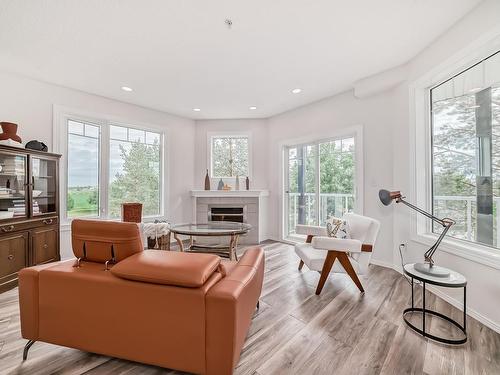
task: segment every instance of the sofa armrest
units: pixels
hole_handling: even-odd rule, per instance
[[[313,238],[312,243],[312,247],[317,249],[350,252],[361,252],[362,248],[362,245],[361,241],[354,239],[342,239],[331,237],[327,237],[319,236]]]
[[[304,225],[297,225],[295,229],[297,234],[303,235],[318,236],[327,236],[327,231],[325,227],[318,226]]]
[[[55,262],[22,269],[19,273],[19,301],[20,309],[21,331],[23,338],[36,341],[38,339],[39,329],[39,273],[45,269],[49,268],[61,262]]]
[[[247,250],[236,266],[232,268],[229,274],[210,289],[206,295],[206,375],[220,375],[231,374],[239,359],[240,353],[261,293],[264,271],[264,253],[261,248],[257,247]]]

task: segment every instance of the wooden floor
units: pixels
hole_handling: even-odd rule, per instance
[[[256,312],[235,374],[279,374],[500,374],[500,336],[471,318],[468,319],[469,341],[460,347],[443,346],[423,339],[405,327],[400,312],[410,303],[410,286],[404,278],[393,270],[371,265],[368,277],[362,279],[366,292],[363,296],[345,275],[332,275],[326,284],[320,297],[313,294],[320,274],[304,268],[302,272],[297,271],[298,260],[291,246],[279,243],[269,243],[264,246],[266,251],[266,270],[260,310]],[[180,374],[178,372],[88,353],[43,343],[35,343],[26,362],[22,362],[22,350],[25,342],[20,335],[17,289],[0,295],[0,374]],[[441,299],[429,293],[426,297],[430,306],[460,319],[460,313]],[[450,327],[439,320],[428,319],[429,329],[439,333],[449,332]]]

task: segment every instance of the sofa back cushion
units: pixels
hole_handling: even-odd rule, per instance
[[[111,270],[112,274],[121,278],[148,283],[170,285],[175,286],[197,288],[203,286],[210,277],[218,268],[221,260],[218,256],[210,254],[200,254],[155,250],[145,250],[129,257],[113,267]]]
[[[130,256],[143,250],[143,245],[138,226],[134,223],[129,223],[94,220],[84,220],[76,219],[72,221],[72,246],[75,257],[83,259],[87,261],[103,263],[114,258],[115,261],[118,262]]]

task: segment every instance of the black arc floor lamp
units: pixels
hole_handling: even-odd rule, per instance
[[[446,268],[435,265],[432,257],[451,226],[455,224],[455,221],[449,218],[440,219],[416,206],[406,201],[405,200],[400,191],[392,191],[392,192],[382,189],[379,192],[380,201],[387,206],[391,204],[393,200],[397,203],[402,203],[423,215],[429,218],[433,221],[443,226],[443,230],[435,243],[425,252],[424,256],[425,262],[423,263],[416,263],[414,266],[415,270],[430,276],[445,278],[450,275],[450,271]]]

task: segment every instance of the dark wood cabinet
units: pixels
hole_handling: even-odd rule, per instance
[[[31,241],[31,252],[32,256],[31,263],[35,265],[51,262],[59,260],[59,248],[58,244],[59,238],[59,231],[57,226],[51,226],[46,228],[39,228],[32,230]]]
[[[29,234],[28,232],[18,232],[20,233],[4,235],[0,238],[0,286],[6,290],[11,288],[17,285],[17,272],[28,264],[29,244],[28,240]]]
[[[59,239],[59,180],[58,176],[60,155],[4,146],[0,146],[0,293],[17,285],[18,271],[25,267],[60,260]]]

